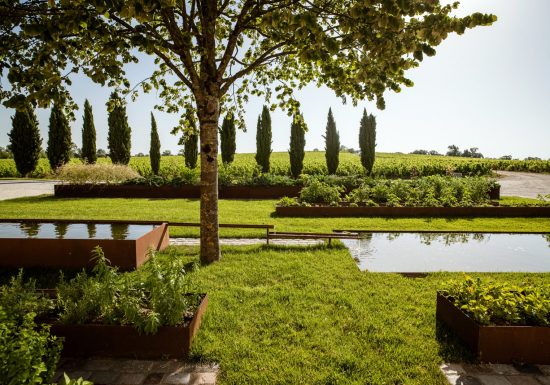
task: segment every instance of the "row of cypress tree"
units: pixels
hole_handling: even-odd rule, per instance
[[[10,144],[17,170],[21,175],[26,176],[36,168],[40,154],[42,141],[40,137],[37,119],[32,105],[28,102],[23,109],[17,110],[12,118],[12,128],[9,134]],[[114,107],[109,111],[108,122],[108,137],[109,155],[113,163],[128,164],[130,159],[131,141],[131,130],[128,123],[124,101],[116,93],[112,93],[108,104]],[[70,159],[72,151],[72,145],[71,132],[68,119],[62,102],[56,101],[52,106],[49,120],[47,148],[46,152],[51,168],[55,170],[67,163]],[[82,133],[82,142],[81,159],[87,163],[93,164],[97,161],[96,134],[91,104],[86,100],[84,104],[84,111]]]

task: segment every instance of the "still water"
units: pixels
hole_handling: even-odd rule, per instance
[[[360,269],[375,272],[423,272],[446,271],[471,272],[550,272],[550,234],[464,233],[364,233],[364,238],[360,240],[341,240],[349,248]]]
[[[139,238],[154,229],[156,225],[104,224],[63,223],[29,223],[0,223],[0,238],[38,238],[61,239],[102,239],[131,240]]]

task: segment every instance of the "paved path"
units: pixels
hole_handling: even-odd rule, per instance
[[[215,364],[211,365],[192,364],[179,360],[137,360],[92,358],[90,359],[61,359],[54,381],[61,382],[64,372],[72,379],[82,378],[91,381],[96,385],[143,385],[147,384],[198,385],[215,385],[219,366]]]
[[[0,200],[4,200],[25,197],[35,196],[54,193],[54,185],[59,181],[47,180],[20,180],[14,179],[12,180],[4,179],[0,181]]]
[[[324,244],[324,240],[320,239],[321,240],[285,239],[270,239],[270,245],[291,246],[314,246]],[[220,244],[226,246],[244,246],[262,244],[266,244],[266,238],[220,238]],[[200,238],[170,238],[170,244],[178,246],[200,246]]]
[[[533,173],[502,171],[498,171],[499,178],[498,181],[501,186],[501,196],[516,196],[530,198],[537,198],[537,194],[546,195],[550,194],[550,174]]]
[[[465,364],[445,364],[440,367],[442,371],[451,385],[546,385],[550,384],[550,365],[515,365],[493,364],[481,364],[477,365]]]

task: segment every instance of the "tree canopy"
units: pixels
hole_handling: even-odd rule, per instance
[[[477,13],[461,18],[452,15],[458,4],[444,5],[436,0],[111,0],[0,0],[0,73],[8,75],[9,88],[0,83],[0,96],[7,107],[22,107],[26,97],[41,106],[48,106],[52,99],[67,98],[67,109],[74,107],[67,88],[74,73],[82,72],[97,83],[120,89],[131,96],[157,88],[162,99],[158,109],[182,114],[179,124],[186,131],[185,109],[195,109],[200,125],[201,183],[201,257],[205,263],[219,258],[217,192],[218,119],[221,112],[234,111],[237,124],[244,129],[242,110],[250,95],[259,95],[293,113],[299,107],[293,91],[312,82],[330,87],[340,97],[356,102],[363,99],[376,100],[378,107],[383,108],[385,90],[400,91],[402,86],[413,86],[405,72],[419,65],[423,58],[435,54],[435,49],[451,32],[462,34],[468,28],[491,24],[496,17]],[[130,84],[123,67],[128,63],[137,62],[146,55],[153,56],[155,65],[139,84]]]

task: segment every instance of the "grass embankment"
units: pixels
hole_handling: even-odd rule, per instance
[[[221,200],[219,203],[220,223],[275,224],[275,231],[330,232],[334,229],[400,230],[467,231],[523,232],[540,231],[550,228],[550,218],[403,218],[399,219],[354,217],[350,218],[288,218],[274,216],[275,200]],[[0,218],[108,219],[129,220],[160,220],[190,222],[199,222],[199,201],[188,199],[68,199],[49,197],[34,197],[0,201]],[[221,229],[221,236],[251,237],[266,235],[262,230]],[[171,228],[171,236],[197,236],[199,230],[192,228]]]
[[[457,273],[429,274],[426,278],[410,279],[394,274],[360,272],[344,247],[284,248],[257,246],[224,248],[222,260],[213,264],[200,267],[189,273],[194,288],[210,295],[209,306],[192,350],[192,360],[220,363],[219,385],[267,384],[381,384],[443,385],[447,382],[437,368],[443,362],[469,361],[472,357],[447,329],[435,323],[435,292],[449,279],[463,277]],[[514,284],[531,280],[533,284],[550,283],[550,274],[473,274]],[[198,262],[197,248],[173,247],[158,258],[160,262],[166,258],[182,258],[184,262]],[[55,283],[54,276],[41,272],[34,275],[40,280]]]

